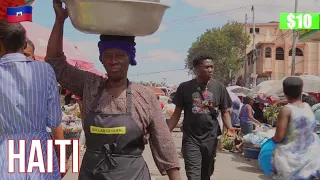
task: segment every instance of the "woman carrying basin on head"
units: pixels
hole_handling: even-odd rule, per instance
[[[135,83],[130,82],[127,78],[127,74],[129,65],[136,65],[135,56],[135,46],[134,37],[114,36],[101,35],[99,44],[100,59],[108,74],[108,80],[92,73],[80,70],[68,64],[63,53],[62,39],[63,35],[63,28],[65,20],[68,16],[67,10],[62,7],[62,3],[58,0],[54,0],[54,8],[56,15],[56,19],[48,45],[46,61],[54,67],[59,83],[77,95],[82,97],[84,122],[84,128],[86,139],[86,151],[83,159],[79,177],[80,180],[102,180],[107,179],[118,180],[146,180],[151,179],[147,165],[142,156],[146,142],[146,138],[150,135],[150,143],[151,149],[156,165],[162,174],[167,173],[171,180],[180,180],[178,159],[173,139],[169,130],[166,125],[164,118],[155,95],[151,89]]]

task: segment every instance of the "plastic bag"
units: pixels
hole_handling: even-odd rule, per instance
[[[266,174],[270,176],[271,175],[272,165],[271,161],[272,159],[272,155],[274,150],[276,146],[276,145],[272,140],[271,138],[266,141],[266,142],[261,144],[261,149],[259,155],[258,160],[260,167],[263,171]]]
[[[260,142],[264,140],[266,138],[264,137],[258,136],[252,133],[248,134],[243,137],[243,141],[246,143],[250,143],[254,145],[260,146]]]

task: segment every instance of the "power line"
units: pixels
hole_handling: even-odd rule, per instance
[[[188,68],[182,68],[184,69],[179,69],[167,70],[157,71],[145,73],[131,74],[128,76],[135,76],[148,75],[157,74],[169,72],[174,72],[179,71],[188,70]]]
[[[146,59],[150,58],[157,57],[165,55],[174,54],[182,52],[185,52],[189,50],[179,50],[177,51],[173,51],[169,53],[165,53],[156,55],[145,56],[137,57],[137,60]]]
[[[134,76],[149,75],[162,73],[178,71],[187,70],[187,68],[185,68],[183,69],[167,70],[159,71],[144,73],[133,74],[129,76]],[[240,9],[248,6],[243,6],[241,7],[232,9],[223,11],[215,12],[216,13],[203,14],[205,15],[195,16],[197,17],[201,17],[216,14],[224,12],[232,11],[238,9]],[[152,56],[148,56],[136,57],[139,59],[145,59],[155,57],[161,56],[165,54],[160,54],[158,55]],[[287,32],[278,37],[274,40],[273,40],[274,42],[278,40],[280,38],[290,34],[290,31],[287,31]],[[189,51],[187,50],[180,50],[178,51],[174,51],[170,53],[164,53],[166,54],[165,55],[170,54],[184,52]],[[304,11],[305,13],[308,9]],[[270,7],[269,5],[268,7]]]
[[[211,18],[212,15],[223,14],[224,14],[225,16],[226,12],[230,12],[241,9],[251,6],[252,5],[245,5],[247,6],[243,6],[231,9],[224,10],[211,13],[208,13],[200,15],[192,16],[184,18],[176,19],[177,20],[172,20],[166,23],[163,24],[165,25],[173,25],[187,23],[193,22],[197,22],[197,21]],[[254,5],[257,6],[261,6],[265,8],[259,9],[260,10],[266,10],[271,7],[278,7],[287,8],[284,6],[266,5]]]
[[[244,8],[250,6],[248,5],[245,6],[243,6],[231,9],[219,11],[211,13],[209,13],[201,15],[193,16],[180,19],[169,21],[168,23],[164,23],[164,25],[177,24],[186,23],[190,21],[191,20],[200,20],[196,18],[199,18],[206,17],[222,13],[233,11]],[[187,20],[189,21],[186,21]]]
[[[219,11],[196,16],[191,16],[186,18],[182,18],[171,21],[171,23],[176,22],[182,21],[185,20],[190,20],[191,18],[191,21],[187,21],[181,22],[180,23],[192,22],[196,20],[192,20],[192,18],[196,18],[203,17],[211,16],[216,14],[228,12],[240,9],[251,6],[249,5],[245,5],[247,6],[243,6],[235,8],[222,11]],[[155,57],[159,57],[165,55],[173,54],[182,52],[186,52],[189,50],[178,50],[180,51],[175,51],[168,53],[161,54],[152,56],[147,56],[137,57],[137,59],[146,59]],[[280,36],[279,36],[275,39],[272,41],[274,42],[283,37],[287,35],[290,35],[290,31],[288,31]],[[271,6],[265,5],[258,5],[266,8],[260,9],[261,10],[265,10],[269,8],[270,7],[284,7],[282,6],[277,6],[269,5]],[[305,13],[309,8],[304,11]],[[166,24],[170,24],[170,21],[169,23]],[[198,20],[200,19],[195,19]],[[318,9],[317,7],[316,9]]]

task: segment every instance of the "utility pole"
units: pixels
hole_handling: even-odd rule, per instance
[[[256,52],[255,37],[256,32],[255,31],[256,27],[255,29],[256,25],[255,27],[255,14],[254,7],[253,5],[251,10],[253,14],[253,75],[252,73],[253,81],[253,87],[256,87],[257,76],[256,73]]]
[[[247,87],[247,57],[246,48],[247,48],[245,44],[244,49],[244,77],[243,75],[244,80],[243,83],[244,87]],[[248,17],[247,19],[247,14],[245,14],[245,35],[247,35],[247,23]]]
[[[293,36],[292,51],[292,55],[291,70],[291,75],[293,76],[295,73],[295,61],[296,51],[296,47],[297,31],[295,30],[293,30]],[[294,13],[298,12],[297,11],[298,4],[298,0],[295,0],[295,8]]]

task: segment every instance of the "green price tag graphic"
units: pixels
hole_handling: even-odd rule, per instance
[[[319,26],[319,18],[320,14],[318,13],[280,13],[280,29],[287,30],[303,30],[320,29]]]

